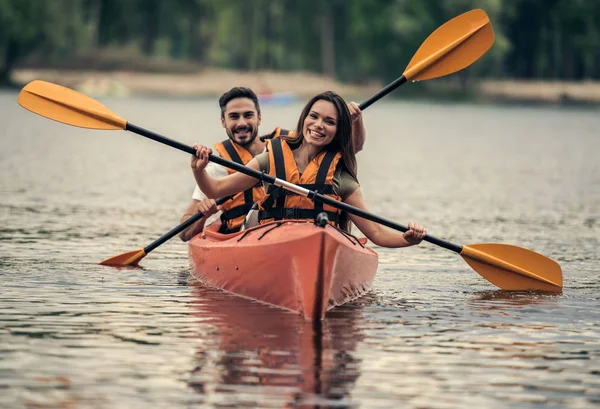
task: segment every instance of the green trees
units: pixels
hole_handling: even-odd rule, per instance
[[[83,11],[83,0],[54,0],[49,2],[36,0],[0,0],[0,83],[5,82],[9,79],[10,72],[16,63],[33,52],[39,52],[44,58],[66,58],[78,50],[86,40],[88,34],[85,29]]]
[[[594,0],[511,0],[505,2],[511,10],[510,16],[503,22],[510,40],[511,50],[507,56],[506,63],[507,74],[519,78],[563,79],[574,80],[600,78],[600,30],[598,26],[600,19],[600,9]]]
[[[246,70],[300,70],[318,72],[347,81],[387,80],[397,77],[424,39],[437,27],[456,15],[474,8],[484,8],[490,17],[496,34],[496,44],[478,64],[459,74],[464,83],[471,77],[545,79],[600,79],[600,9],[594,0],[304,0],[51,0],[0,0],[0,82],[7,81],[15,65],[33,58],[42,64],[51,64],[108,50],[121,49],[130,54],[190,62],[206,66]]]

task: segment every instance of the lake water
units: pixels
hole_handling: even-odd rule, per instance
[[[187,246],[176,238],[153,251],[142,262],[142,268],[118,269],[96,264],[105,258],[146,246],[174,226],[190,201],[193,185],[188,155],[128,132],[84,130],[49,121],[18,107],[16,93],[0,92],[0,408],[226,408],[332,407],[337,408],[591,408],[600,406],[600,110],[431,104],[382,100],[364,112],[369,138],[359,157],[359,177],[370,211],[404,224],[419,220],[435,236],[461,244],[499,242],[524,246],[558,261],[564,272],[564,291],[557,295],[502,292],[482,278],[456,254],[430,244],[395,250],[377,248],[380,265],[372,292],[358,301],[329,312],[320,335],[295,315],[203,287],[189,277]],[[190,145],[196,142],[208,144],[224,139],[216,100],[144,99],[107,99],[101,101],[128,121]],[[263,106],[263,133],[278,125],[294,128],[302,103],[290,106]]]

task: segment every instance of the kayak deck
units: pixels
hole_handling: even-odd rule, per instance
[[[271,223],[236,233],[226,235],[218,233],[218,224],[211,225],[202,234],[195,237],[189,242],[189,256],[193,276],[205,284],[244,297],[299,313],[307,319],[323,319],[326,310],[361,296],[370,289],[377,269],[378,257],[374,251],[364,247],[363,242],[352,236],[342,232],[330,225],[319,227],[310,222],[286,221]]]

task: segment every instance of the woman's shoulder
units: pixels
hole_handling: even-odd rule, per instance
[[[346,179],[349,178],[353,180],[357,183],[359,182],[352,175],[344,166],[342,161],[339,161],[336,167],[334,177],[338,179],[342,178]]]
[[[345,170],[342,165],[338,166],[334,175],[334,180],[337,181],[338,190],[338,194],[343,201],[353,193],[356,189],[360,187],[359,182],[346,170]]]
[[[259,165],[260,170],[266,173],[270,172],[269,171],[269,151],[265,151],[255,156],[255,158],[257,161]]]

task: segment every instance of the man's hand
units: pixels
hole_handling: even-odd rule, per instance
[[[197,210],[203,214],[205,218],[207,218],[218,212],[222,210],[221,206],[217,206],[215,200],[206,198],[199,202],[197,206]]]

